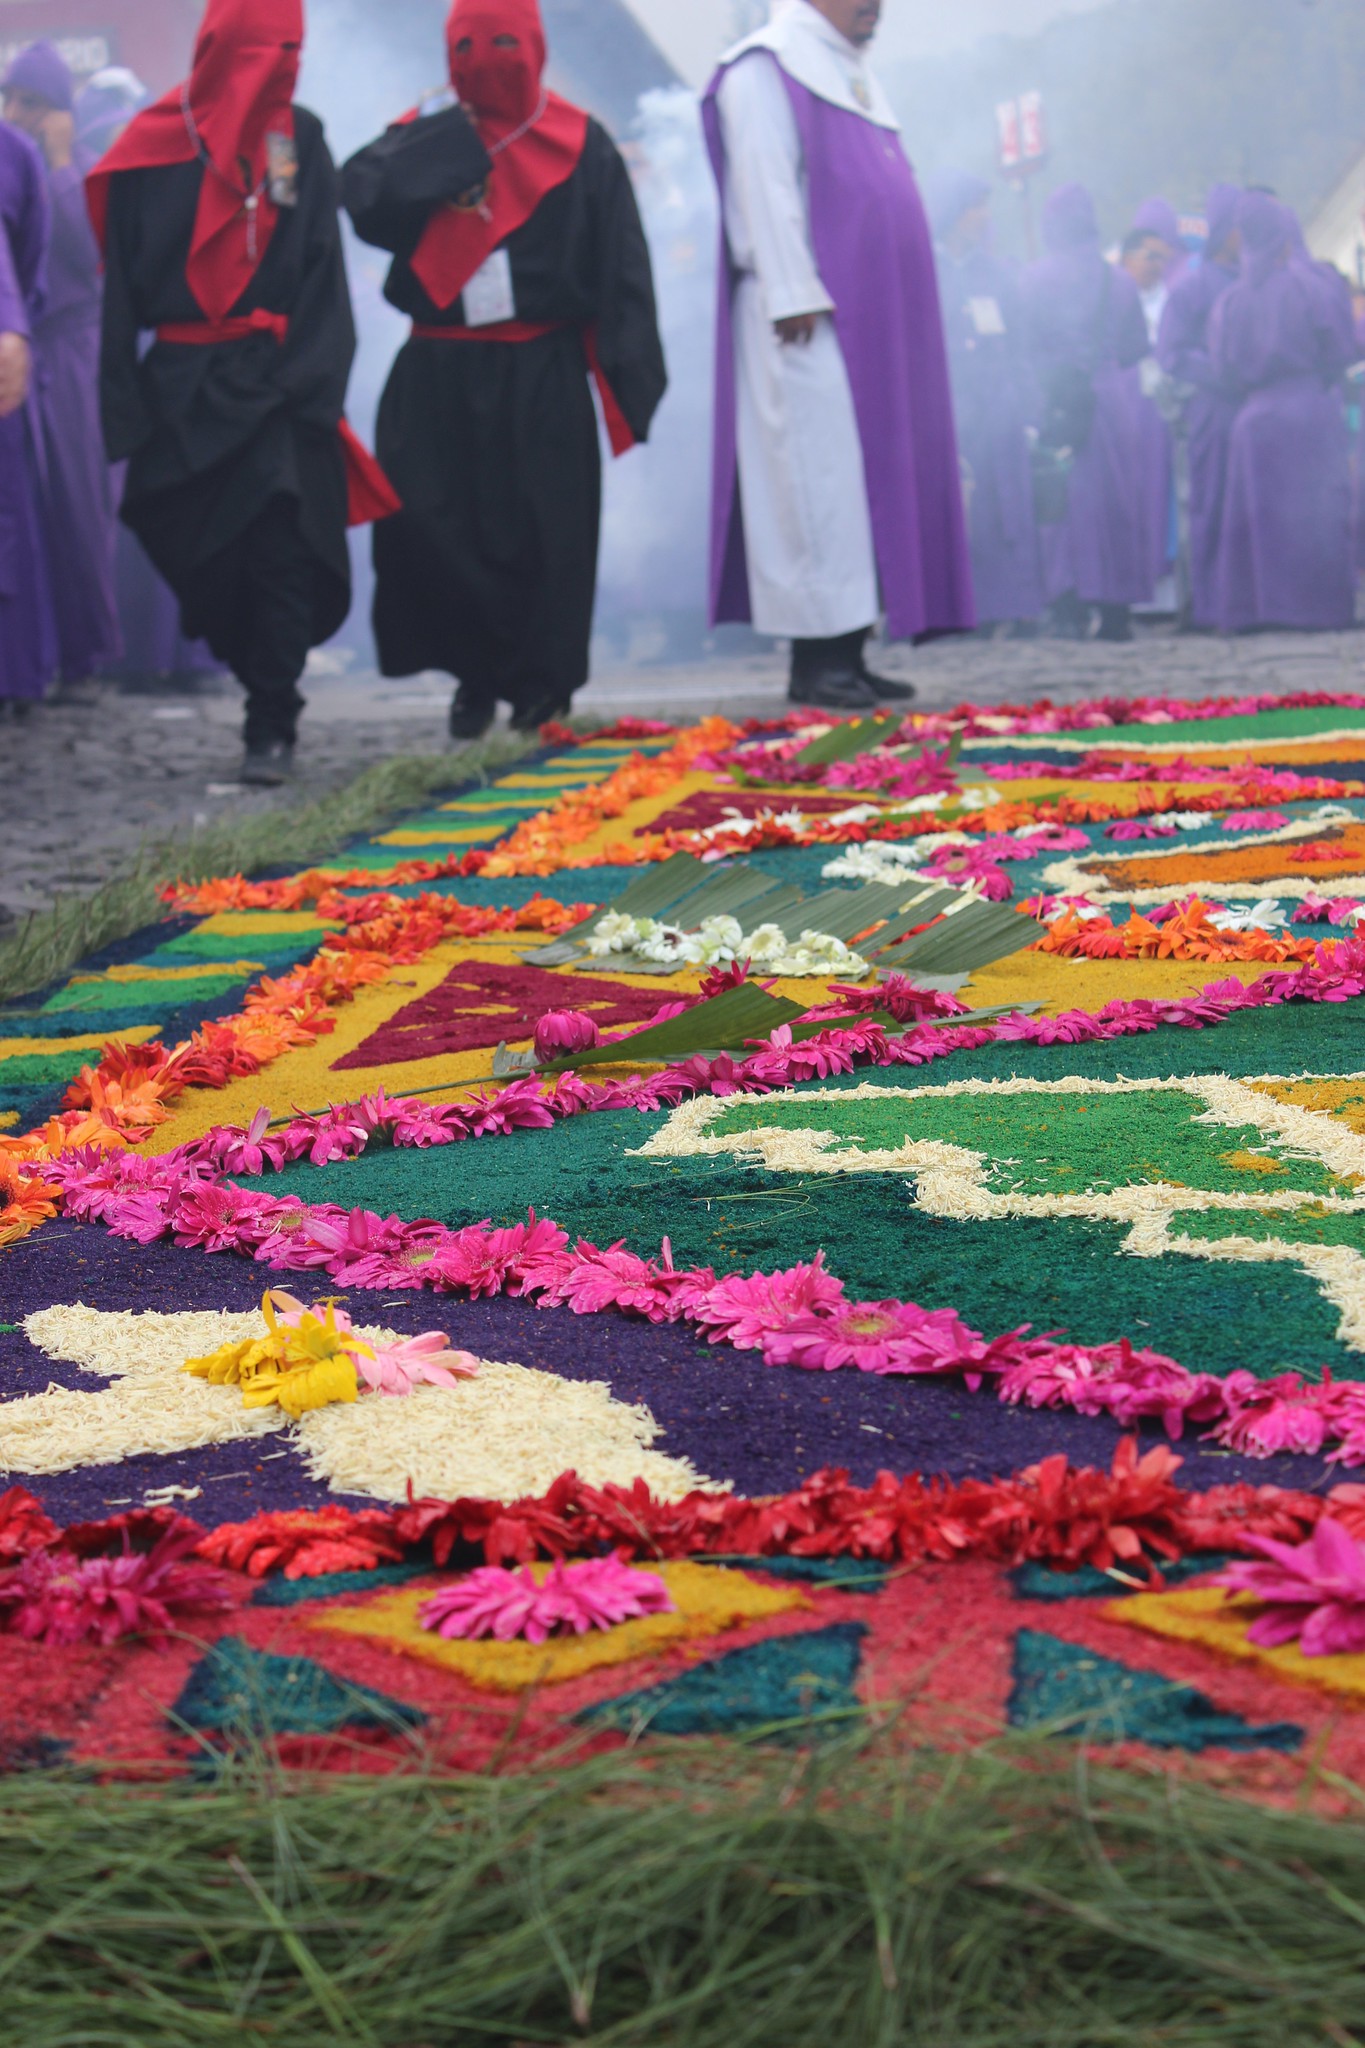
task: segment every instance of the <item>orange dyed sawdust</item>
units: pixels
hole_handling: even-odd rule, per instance
[[[1082,864],[1087,875],[1102,876],[1115,888],[1193,884],[1210,892],[1216,882],[1238,881],[1262,883],[1287,875],[1304,874],[1329,880],[1336,874],[1365,872],[1365,822],[1340,828],[1319,829],[1311,839],[1182,851],[1173,853],[1086,861]]]

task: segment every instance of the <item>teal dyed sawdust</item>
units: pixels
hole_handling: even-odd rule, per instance
[[[708,1128],[708,1137],[720,1140],[762,1127],[833,1132],[836,1141],[823,1156],[856,1159],[860,1152],[895,1151],[910,1142],[936,1141],[984,1155],[984,1179],[989,1187],[1026,1196],[1102,1193],[1158,1182],[1214,1193],[1246,1195],[1272,1178],[1246,1162],[1251,1157],[1272,1162],[1280,1184],[1314,1194],[1353,1195],[1356,1187],[1315,1162],[1296,1155],[1254,1127],[1203,1123],[1204,1102],[1182,1091],[1139,1090],[1130,1094],[954,1093],[928,1083],[929,1092],[899,1100],[885,1098],[808,1102],[800,1095],[730,1100]]]
[[[743,1556],[725,1557],[710,1555],[698,1558],[696,1562],[761,1573],[780,1579],[869,1594],[883,1592],[889,1576],[889,1568],[871,1559],[847,1558],[832,1559],[797,1556]]]
[[[324,1601],[404,1583],[432,1571],[431,1561],[418,1558],[358,1571],[342,1572],[290,1580],[282,1575],[265,1578],[252,1596],[252,1606],[289,1607],[315,1601]]]
[[[810,1741],[824,1723],[831,1734],[847,1728],[849,1716],[861,1710],[855,1688],[867,1629],[860,1623],[840,1623],[807,1633],[774,1638],[724,1654],[674,1678],[591,1707],[577,1718],[632,1731],[647,1726],[651,1732],[673,1735],[771,1733],[770,1740]]]
[[[726,1271],[770,1270],[810,1259],[820,1248],[855,1299],[909,1298],[927,1307],[953,1307],[973,1327],[995,1335],[1029,1321],[1038,1332],[1065,1330],[1075,1342],[1093,1344],[1128,1337],[1200,1369],[1226,1373],[1242,1367],[1265,1378],[1284,1370],[1365,1378],[1365,1359],[1338,1341],[1339,1315],[1308,1276],[1285,1263],[1214,1262],[1173,1253],[1156,1262],[1123,1254],[1128,1225],[1042,1216],[983,1222],[936,1218],[912,1206],[905,1174],[788,1176],[745,1167],[726,1156],[647,1160],[629,1156],[665,1119],[630,1113],[578,1117],[552,1127],[449,1148],[381,1150],[319,1169],[306,1163],[241,1183],[274,1194],[462,1225],[489,1220],[501,1227],[524,1219],[531,1206],[577,1236],[654,1255],[668,1234],[677,1263]]]
[[[1181,1212],[1171,1217],[1171,1233],[1212,1240],[1231,1236],[1292,1244],[1342,1246],[1365,1256],[1365,1212],[1338,1213],[1310,1203],[1292,1211],[1269,1210]]]
[[[169,1716],[175,1724],[197,1731],[256,1737],[332,1733],[344,1727],[379,1729],[395,1732],[420,1726],[426,1718],[420,1710],[364,1686],[341,1682],[313,1659],[259,1653],[235,1636],[225,1637],[193,1667]]]
[[[1131,1583],[1141,1575],[1130,1571],[1121,1577],[1087,1565],[1068,1573],[1039,1562],[1029,1562],[1011,1571],[1007,1576],[1018,1598],[1049,1602],[1099,1598],[1114,1599],[1149,1590],[1145,1583]],[[1224,1555],[1208,1553],[1171,1561],[1161,1561],[1160,1570],[1165,1586],[1176,1586],[1220,1568],[1227,1560]]]
[[[1030,1729],[1045,1728],[1093,1742],[1139,1741],[1160,1749],[1178,1748],[1198,1755],[1209,1749],[1296,1751],[1304,1741],[1304,1729],[1293,1723],[1252,1724],[1235,1714],[1222,1712],[1204,1693],[1042,1632],[1025,1629],[1016,1634],[1013,1659],[1013,1684],[1006,1712],[1012,1726]]]

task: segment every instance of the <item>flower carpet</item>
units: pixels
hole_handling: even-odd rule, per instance
[[[0,1755],[8,1769],[61,1762],[183,1771],[256,1740],[301,1763],[379,1771],[414,1753],[474,1770],[664,1733],[799,1739],[894,1715],[906,1739],[972,1745],[1008,1728],[1069,1731],[1123,1762],[1150,1758],[1279,1801],[1365,1771],[1365,931],[1365,696],[961,709],[899,721],[547,730],[544,747],[488,787],[460,789],[317,871],[167,886],[164,919],[0,1012],[0,1620]]]

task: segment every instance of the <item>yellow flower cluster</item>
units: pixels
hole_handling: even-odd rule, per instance
[[[184,1370],[215,1385],[239,1385],[247,1408],[279,1406],[295,1421],[306,1411],[337,1402],[355,1402],[359,1392],[356,1357],[373,1358],[373,1349],[352,1331],[348,1317],[328,1301],[308,1310],[288,1296],[265,1293],[262,1305],[267,1335],[225,1344],[212,1354],[187,1361]]]

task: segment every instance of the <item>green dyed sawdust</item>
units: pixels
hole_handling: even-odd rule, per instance
[[[1171,1220],[1171,1232],[1206,1239],[1236,1236],[1264,1242],[1345,1247],[1365,1256],[1365,1213],[1336,1213],[1311,1203],[1294,1210],[1200,1211],[1176,1214]]]
[[[150,1004],[178,1008],[186,1005],[209,1002],[244,982],[243,972],[194,975],[171,982],[158,979],[78,982],[67,986],[42,1005],[42,1015],[78,1017],[84,1011],[110,1012],[145,1008]],[[252,941],[238,941],[238,951],[243,957],[251,951]]]
[[[1045,1095],[1029,1092],[969,1096],[940,1091],[897,1101],[885,1098],[807,1103],[799,1095],[730,1101],[708,1132],[718,1139],[762,1127],[832,1131],[840,1142],[825,1155],[896,1150],[908,1142],[939,1141],[984,1155],[987,1184],[1028,1196],[1100,1194],[1156,1181],[1212,1193],[1246,1194],[1270,1176],[1250,1162],[1262,1158],[1307,1193],[1354,1194],[1356,1188],[1313,1161],[1294,1156],[1254,1127],[1202,1124],[1203,1104],[1184,1092],[1143,1090],[1131,1094]]]
[[[695,1739],[595,1757],[520,1777],[442,1778],[424,1772],[289,1779],[263,1760],[203,1782],[150,1788],[31,1773],[0,1785],[0,1978],[9,2039],[44,2048],[462,2048],[477,2042],[500,2048],[913,2048],[1356,2048],[1365,2034],[1365,1830],[1355,1787],[1334,1788],[1344,1820],[1246,1805],[1172,1776],[1115,1772],[1040,1738],[1020,1738],[966,1757],[828,1741],[803,1754]]]

